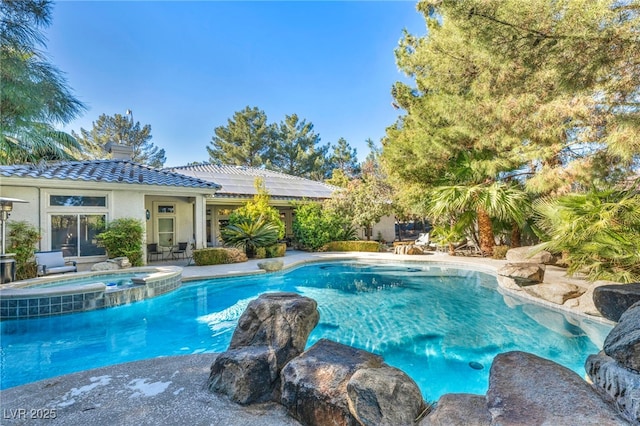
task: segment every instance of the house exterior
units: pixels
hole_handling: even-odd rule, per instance
[[[230,213],[236,208],[253,199],[257,193],[256,184],[256,179],[261,179],[270,195],[270,204],[279,210],[281,219],[285,225],[285,238],[293,238],[292,228],[295,211],[292,202],[313,201],[320,201],[331,197],[332,192],[339,188],[327,184],[256,167],[202,164],[198,165],[170,168],[166,170],[210,182],[214,182],[222,186],[207,203],[206,213],[207,241],[207,246],[216,246],[221,244],[220,229],[228,223]]]
[[[103,228],[104,224],[119,218],[137,218],[145,225],[146,243],[156,243],[166,253],[180,242],[189,242],[196,248],[221,245],[220,230],[228,221],[229,215],[233,210],[251,200],[257,192],[255,181],[261,177],[271,197],[271,204],[278,209],[285,226],[286,237],[293,237],[292,228],[295,212],[292,202],[308,200],[320,201],[329,197],[337,188],[327,184],[255,167],[212,165],[207,164],[161,169],[152,168],[124,159],[113,159],[0,166],[0,196],[21,199],[28,203],[15,203],[9,220],[26,220],[40,230],[42,238],[38,250],[62,250],[65,257],[76,260],[79,265],[96,263],[105,259],[104,249],[98,246],[95,237]],[[395,235],[393,218],[384,218],[374,229],[374,238],[380,232],[387,241],[392,241]]]
[[[196,247],[206,246],[205,226],[205,206],[208,199],[213,197],[221,185],[168,171],[156,169],[125,160],[94,160],[81,161],[0,166],[0,196],[22,199],[28,203],[15,203],[9,220],[25,220],[39,229],[41,238],[39,250],[62,250],[65,257],[74,259],[79,263],[94,263],[105,259],[104,249],[98,247],[95,237],[106,223],[119,218],[131,217],[141,220],[146,226],[146,238],[148,242],[158,242],[167,247],[182,241],[193,241]]]

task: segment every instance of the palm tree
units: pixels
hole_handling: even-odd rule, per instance
[[[599,279],[623,282],[632,282],[640,280],[640,198],[636,193],[606,190],[579,194],[566,195],[556,199],[548,198],[538,200],[534,206],[536,213],[536,223],[546,234],[547,241],[542,245],[545,249],[558,253],[564,253],[569,264],[568,272],[572,274],[578,272],[585,273],[589,280],[595,281]]]
[[[470,212],[475,212],[475,222],[467,221],[468,224],[473,226],[477,225],[480,248],[484,255],[492,255],[495,242],[492,219],[509,220],[521,225],[525,222],[527,213],[530,209],[529,197],[525,192],[514,185],[497,181],[490,183],[477,184],[472,186],[454,185],[435,187],[432,191],[428,210],[431,217],[436,219],[443,217],[448,219],[453,217],[455,221]]]
[[[80,146],[74,138],[67,133],[56,130],[55,125],[69,122],[85,109],[84,105],[72,95],[61,72],[48,63],[37,47],[45,47],[44,37],[40,29],[50,24],[52,2],[48,0],[16,1],[8,1],[2,0],[0,4],[0,77],[2,84],[0,94],[0,164],[7,164],[30,161],[58,159],[74,159],[74,151],[80,150]]]

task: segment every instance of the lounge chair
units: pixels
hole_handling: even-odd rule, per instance
[[[36,252],[35,256],[37,267],[37,276],[43,276],[71,272],[77,272],[76,261],[65,261],[62,250],[57,250],[53,251]]]
[[[414,245],[435,250],[437,248],[436,244],[432,243],[430,240],[430,234],[428,233],[422,233],[418,235],[420,236],[419,237],[414,243]]]

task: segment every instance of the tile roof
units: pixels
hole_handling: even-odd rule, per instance
[[[201,179],[218,183],[223,187],[215,193],[215,197],[225,197],[230,198],[252,196],[256,194],[254,183],[257,177],[262,177],[272,199],[300,199],[304,198],[315,199],[331,198],[332,192],[339,188],[324,183],[265,169],[253,167],[224,165],[201,164],[195,165],[169,168],[168,170]]]
[[[168,170],[153,168],[126,160],[88,160],[84,161],[52,162],[43,162],[36,164],[27,164],[0,166],[0,177],[19,177],[41,179],[55,179],[71,181],[152,185],[157,186],[197,188],[209,190],[216,190],[221,186],[210,180],[204,180],[178,173],[174,173]]]

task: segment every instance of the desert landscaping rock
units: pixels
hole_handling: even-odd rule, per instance
[[[514,279],[519,286],[525,286],[543,282],[545,269],[543,265],[532,263],[508,263],[497,271],[498,275],[505,276]]]
[[[585,289],[569,283],[557,282],[559,283],[545,283],[528,286],[524,288],[526,292],[534,296],[547,301],[560,305],[564,304],[567,300],[579,297],[585,292]]]
[[[295,293],[265,293],[249,303],[239,320],[227,351],[221,354],[212,365],[207,387],[212,391],[228,395],[233,401],[243,404],[273,400],[279,400],[280,384],[280,371],[284,365],[303,351],[310,333],[317,324],[319,319],[317,304],[314,300]]]
[[[595,389],[574,372],[554,362],[527,353],[514,351],[500,354],[495,357],[490,371],[489,388],[487,395],[487,405],[492,417],[492,424],[505,426],[528,425],[565,425],[598,426],[605,425],[612,426],[629,424],[611,402],[605,401]]]
[[[347,391],[349,410],[362,426],[409,426],[413,425],[425,406],[420,390],[415,382],[404,372],[394,367],[385,366],[378,368],[364,368],[356,371],[347,384]]]
[[[281,401],[291,416],[306,425],[358,425],[357,421],[349,409],[347,398],[347,384],[354,373],[361,368],[375,368],[383,365],[383,360],[379,356],[325,339],[321,339],[300,356],[294,359],[285,366],[281,372],[282,392]]]
[[[618,362],[624,367],[640,373],[640,301],[631,307],[621,316],[618,324],[611,330],[604,343],[604,352]]]
[[[262,261],[257,263],[258,268],[265,270],[267,272],[273,272],[282,270],[284,263],[282,260],[269,260],[265,261]]]
[[[613,321],[618,322],[622,314],[630,307],[634,304],[640,301],[640,283],[631,283],[629,284],[619,284],[603,285],[596,288],[593,293],[593,298],[595,306],[602,316]]]
[[[549,252],[545,250],[539,251],[538,246],[528,246],[524,247],[521,247],[509,249],[506,254],[506,260],[510,262],[521,263],[532,263],[548,265],[552,265],[556,263],[555,257]]]
[[[623,367],[615,360],[602,352],[598,354],[589,356],[585,364],[585,369],[594,384],[616,401],[616,404],[621,408],[631,421],[640,424],[640,373],[637,373]]]
[[[420,426],[489,426],[491,423],[491,416],[488,410],[486,398],[482,395],[466,394],[444,394],[438,401],[435,408],[420,422]]]
[[[270,401],[274,399],[274,394],[279,384],[279,370],[277,369],[275,351],[265,346],[257,346],[225,351],[219,355],[211,366],[208,387],[210,391],[226,395],[233,401],[242,404]]]
[[[278,363],[278,371],[290,360],[303,352],[309,335],[319,320],[316,300],[293,293],[278,292],[280,293],[266,293],[251,301],[239,319],[228,349],[236,349],[251,346],[266,346],[275,350]]]

